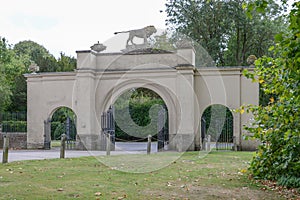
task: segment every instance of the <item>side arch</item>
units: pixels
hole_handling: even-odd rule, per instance
[[[219,104],[212,104],[208,106],[207,106],[203,112],[201,116],[201,137],[202,141],[208,140],[207,139],[208,135],[210,136],[212,144],[214,144],[214,147],[218,150],[231,150],[233,146],[234,140],[234,133],[233,126],[234,121],[233,114],[229,108],[225,105]]]
[[[60,105],[51,109],[49,109],[48,116],[46,120],[44,120],[44,148],[46,149],[50,149],[51,147],[51,141],[54,140],[59,140],[62,133],[66,133],[67,137],[67,147],[68,149],[75,148],[75,143],[77,136],[77,115],[75,111],[71,108],[68,106],[64,106]],[[57,114],[54,116],[55,112]]]

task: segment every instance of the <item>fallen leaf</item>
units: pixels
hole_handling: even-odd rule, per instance
[[[97,192],[96,191],[95,196],[101,196],[103,194],[101,192]]]

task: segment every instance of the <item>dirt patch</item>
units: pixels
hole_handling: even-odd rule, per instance
[[[166,199],[173,200],[177,199],[194,200],[194,199],[213,200],[218,199],[223,200],[229,200],[227,199],[236,200],[263,200],[263,199],[267,200],[271,199],[273,200],[286,199],[280,196],[274,196],[274,193],[269,193],[269,191],[257,190],[253,190],[247,187],[243,187],[234,189],[229,189],[218,186],[213,185],[209,187],[197,186],[191,184],[181,185],[180,186],[170,183],[169,185],[170,189],[169,192],[164,192],[167,190],[156,189],[158,190],[148,190],[140,191],[146,196],[150,196],[154,199]]]

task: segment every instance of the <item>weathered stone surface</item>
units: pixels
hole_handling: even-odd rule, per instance
[[[9,148],[14,149],[26,149],[27,147],[27,133],[6,133],[6,134],[9,139]],[[3,137],[4,133],[0,133],[0,148],[3,148]]]

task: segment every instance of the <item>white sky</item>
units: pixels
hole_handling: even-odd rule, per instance
[[[0,5],[0,36],[6,38],[9,44],[14,44],[24,40],[31,40],[44,46],[52,54],[57,58],[60,52],[64,52],[67,56],[76,56],[75,50],[89,50],[91,45],[98,41],[102,43],[114,37],[114,32],[140,28],[144,27],[148,25],[153,25],[157,28],[164,29],[165,25],[166,14],[158,12],[165,9],[166,0],[50,0],[1,0]]]

